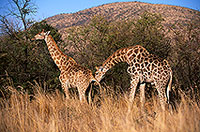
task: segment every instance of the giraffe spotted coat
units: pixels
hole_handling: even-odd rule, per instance
[[[91,82],[94,81],[100,86],[100,85],[96,80],[92,74],[92,71],[76,63],[76,61],[72,58],[64,54],[58,47],[56,43],[50,34],[49,35],[50,31],[46,32],[43,31],[37,34],[32,40],[45,40],[46,43],[48,47],[49,52],[56,65],[57,65],[60,71],[61,72],[59,77],[62,87],[64,90],[67,98],[69,98],[69,93],[68,89],[71,88],[77,88],[79,93],[79,97],[81,101],[84,100],[85,102],[85,94],[86,90]]]
[[[167,60],[162,60],[155,56],[151,54],[143,47],[139,45],[138,45],[130,47],[119,49],[108,58],[100,67],[96,67],[97,70],[95,74],[95,78],[100,82],[106,72],[111,68],[118,63],[123,62],[125,62],[129,64],[127,71],[130,75],[131,76],[130,87],[130,101],[132,102],[134,98],[137,85],[140,85],[141,102],[145,103],[144,102],[145,96],[144,91],[146,82],[151,82],[149,83],[154,84],[158,92],[158,94],[162,108],[165,109],[165,103],[170,100],[169,99],[169,90],[171,89],[172,77],[172,71],[170,66]],[[165,89],[167,92],[166,94]]]

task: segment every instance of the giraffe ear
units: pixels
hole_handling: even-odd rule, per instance
[[[99,69],[96,65],[95,68],[97,71]]]
[[[48,31],[44,34],[49,35],[50,33],[50,31]]]

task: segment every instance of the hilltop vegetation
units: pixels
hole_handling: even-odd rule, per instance
[[[199,11],[194,10],[187,8],[176,6],[165,5],[157,4],[151,4],[139,2],[118,2],[116,3],[112,3],[103,5],[96,7],[91,8],[74,13],[66,14],[61,14],[50,17],[46,19],[47,23],[51,25],[55,28],[59,30],[59,32],[63,35],[64,39],[67,34],[66,29],[66,28],[74,26],[79,26],[81,25],[88,24],[94,16],[103,16],[109,21],[117,21],[134,19],[138,19],[144,12],[157,13],[161,14],[164,19],[165,19],[164,24],[164,26],[168,27],[174,24],[184,24],[192,21],[193,20],[199,20],[200,16],[200,15]]]

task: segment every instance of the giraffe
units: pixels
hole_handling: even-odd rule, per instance
[[[109,57],[101,66],[97,67],[96,66],[95,78],[100,82],[102,78],[103,78],[105,73],[115,65],[120,62],[126,62],[128,65],[127,71],[131,77],[130,86],[130,91],[129,98],[130,102],[133,102],[135,94],[136,88],[139,84],[140,86],[140,100],[142,104],[144,104],[145,96],[145,85],[147,82],[155,85],[156,90],[157,89],[160,102],[162,109],[165,110],[165,106],[166,102],[169,103],[169,91],[171,90],[172,78],[172,71],[170,66],[167,60],[162,60],[152,54],[151,54],[143,47],[139,45],[135,45],[137,46],[126,47],[128,48],[123,48],[118,50]],[[167,92],[165,92],[166,86],[167,88]]]
[[[76,61],[72,58],[64,54],[59,48],[53,38],[50,34],[50,31],[44,32],[44,28],[41,33],[36,34],[32,40],[45,40],[46,43],[50,54],[55,63],[59,69],[60,70],[60,74],[59,79],[64,90],[66,95],[66,98],[69,98],[69,93],[68,89],[71,87],[73,88],[77,87],[79,94],[79,98],[81,101],[85,101],[85,94],[86,90],[91,82],[93,81],[101,87],[99,82],[96,80],[92,74],[92,71],[76,63]]]

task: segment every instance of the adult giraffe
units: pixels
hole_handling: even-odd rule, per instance
[[[162,109],[165,110],[165,105],[168,100],[168,104],[169,102],[169,92],[171,88],[172,80],[172,71],[170,66],[167,60],[161,60],[157,57],[151,54],[143,47],[139,45],[138,45],[130,47],[119,49],[108,58],[102,65],[103,66],[96,67],[97,70],[95,74],[95,78],[100,82],[106,72],[115,65],[120,62],[125,62],[129,64],[127,71],[130,75],[131,76],[130,87],[130,96],[129,98],[131,102],[134,100],[135,93],[137,85],[140,84],[140,91],[141,101],[144,105],[145,95],[145,85],[148,81],[149,82],[156,85],[155,86],[158,92],[158,96],[159,96]],[[165,89],[167,92],[166,94]]]

